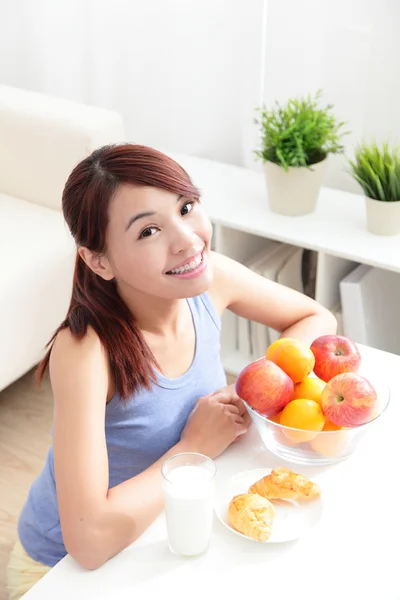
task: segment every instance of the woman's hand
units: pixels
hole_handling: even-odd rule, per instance
[[[220,397],[220,399],[225,398],[227,402],[229,402],[234,405],[238,407],[240,416],[248,415],[247,411],[243,402],[237,394],[235,388],[235,384],[231,384],[216,391],[211,395]],[[251,421],[248,419],[248,423]]]
[[[247,431],[250,420],[243,403],[235,392],[234,386],[228,386],[213,393],[200,398],[190,416],[181,437],[181,442],[191,451],[198,452],[215,459],[233,442]]]

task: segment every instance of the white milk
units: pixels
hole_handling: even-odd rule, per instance
[[[197,555],[205,551],[208,547],[211,535],[214,504],[214,486],[212,473],[203,466],[187,465],[174,468],[168,473],[168,481],[164,481],[164,489],[165,507],[169,546],[173,552],[187,556]]]

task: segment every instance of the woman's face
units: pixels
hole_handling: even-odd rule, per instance
[[[203,211],[198,201],[188,198],[184,198],[157,188],[121,185],[109,205],[109,222],[107,234],[107,260],[120,289],[128,293],[135,290],[145,294],[161,298],[176,299],[197,296],[208,289],[212,281],[212,270],[208,260],[212,230],[211,223]]]

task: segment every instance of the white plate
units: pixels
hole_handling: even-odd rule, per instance
[[[275,508],[275,516],[273,524],[271,538],[263,542],[258,542],[235,530],[228,521],[228,507],[233,496],[248,492],[249,487],[257,481],[270,473],[272,469],[256,469],[238,473],[224,481],[218,486],[216,495],[215,512],[220,521],[231,531],[242,538],[249,539],[258,543],[272,543],[292,541],[299,538],[314,526],[321,516],[323,508],[321,497],[310,500],[299,501],[289,500],[272,501]]]

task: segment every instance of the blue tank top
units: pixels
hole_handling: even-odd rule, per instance
[[[189,415],[199,397],[213,392],[226,384],[226,377],[220,359],[220,335],[221,321],[206,293],[188,300],[195,329],[196,343],[193,362],[185,374],[178,378],[170,379],[160,374],[151,390],[139,390],[126,402],[122,402],[117,392],[106,407],[105,428],[109,467],[109,489],[147,469],[179,441]],[[18,534],[25,551],[35,560],[52,567],[66,555],[61,529],[57,502],[54,470],[53,449],[51,445],[42,471],[32,485],[19,519]]]

